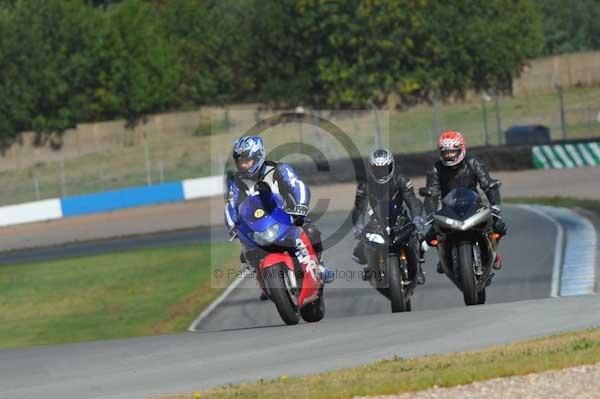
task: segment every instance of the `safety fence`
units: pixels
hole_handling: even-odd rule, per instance
[[[5,226],[107,212],[123,209],[177,202],[219,195],[224,193],[223,175],[219,175],[146,186],[139,186],[59,198],[55,198],[0,207],[0,226]],[[568,142],[553,145],[476,147],[469,150],[470,155],[478,157],[484,161],[492,171],[509,170],[545,169],[596,166],[600,166],[600,142],[596,141]],[[309,162],[292,165],[307,184],[316,185],[354,182],[363,177],[357,165],[366,166],[366,159],[340,159],[319,166]],[[395,154],[398,169],[408,176],[422,176],[433,164],[438,156],[436,151],[412,154]]]

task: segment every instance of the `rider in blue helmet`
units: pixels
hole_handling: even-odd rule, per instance
[[[254,195],[254,185],[260,181],[268,184],[273,192],[281,194],[288,212],[293,215],[296,225],[303,226],[319,258],[321,273],[323,280],[328,283],[333,280],[333,273],[322,265],[322,246],[320,233],[307,217],[310,199],[310,191],[298,176],[290,165],[266,160],[264,144],[262,138],[258,136],[243,136],[236,141],[233,148],[233,158],[235,162],[235,173],[227,180],[228,190],[227,202],[225,209],[225,222],[231,236],[235,236],[237,229],[237,206],[249,195]],[[248,264],[252,267],[257,267],[251,259],[246,259],[241,255],[241,263]],[[267,299],[263,292],[261,299]]]
[[[233,158],[236,163],[236,175],[239,177],[252,179],[257,178],[260,170],[265,163],[265,151],[262,138],[258,136],[245,136],[236,140],[233,149]]]

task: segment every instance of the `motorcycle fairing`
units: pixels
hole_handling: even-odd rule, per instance
[[[287,268],[288,272],[296,276],[296,265],[301,269],[301,278],[297,279],[300,290],[297,300],[297,305],[301,307],[310,303],[319,298],[320,293],[320,289],[322,285],[320,274],[319,265],[316,253],[306,233],[300,228],[288,229],[290,236],[287,238],[292,240],[295,244],[295,252],[293,256],[288,252],[282,252],[268,253],[261,261],[259,265],[260,275],[271,272],[269,269],[280,264],[284,264]]]

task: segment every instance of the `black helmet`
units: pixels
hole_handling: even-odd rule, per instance
[[[376,182],[380,184],[384,184],[388,182],[391,178],[394,172],[394,159],[392,154],[389,150],[385,149],[377,149],[370,155],[369,160],[369,166],[370,172]]]

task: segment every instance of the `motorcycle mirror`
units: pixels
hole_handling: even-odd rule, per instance
[[[500,188],[502,184],[500,180],[493,180],[492,182],[487,189],[494,189],[494,188],[498,189]]]

